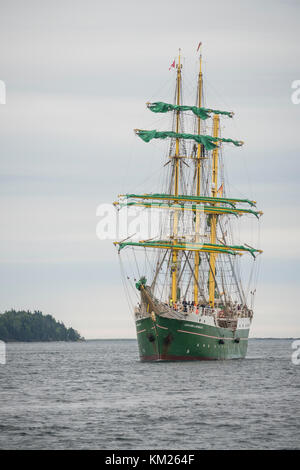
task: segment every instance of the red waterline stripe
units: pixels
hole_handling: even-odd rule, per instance
[[[210,338],[216,339],[220,339],[231,340],[236,338],[230,337],[231,338],[222,337],[212,336],[199,333],[189,331],[181,330],[177,330],[177,332],[179,332],[191,334],[197,335]],[[240,340],[248,340],[248,338],[240,338]]]
[[[152,355],[148,356],[140,356],[141,361],[188,361],[213,360],[217,360],[222,358],[203,357],[197,356],[187,356],[167,355]]]

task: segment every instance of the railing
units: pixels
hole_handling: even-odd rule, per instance
[[[187,316],[191,314],[199,315],[199,317],[203,316],[210,316],[214,317],[218,321],[226,322],[229,324],[233,324],[237,322],[238,318],[253,318],[253,310],[238,309],[234,308],[230,310],[228,308],[227,310],[219,308],[212,308],[208,306],[195,306],[186,304],[178,303],[176,305],[172,306],[167,303],[160,302],[156,299],[152,299],[154,305],[164,314],[172,315],[176,314]],[[136,306],[134,309],[134,313],[136,317],[144,317],[150,315],[151,312],[146,313],[148,312],[144,306]]]

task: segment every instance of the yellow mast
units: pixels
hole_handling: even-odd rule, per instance
[[[202,146],[199,142],[197,146],[196,169],[196,195],[200,197],[201,187],[201,164],[202,150]],[[200,256],[200,252],[195,252],[194,265],[194,301],[197,305],[198,301],[198,288],[199,274]],[[198,97],[197,104],[200,109],[202,106],[203,76],[202,73],[202,55],[200,55],[200,68],[198,78]],[[196,215],[196,222],[195,227],[196,239],[196,243],[200,242],[199,241],[200,221],[200,214],[197,210]],[[201,120],[198,116],[198,126],[197,131],[199,136],[201,133]]]
[[[171,273],[172,279],[171,296],[173,303],[177,301],[177,270],[178,250],[173,250],[172,256],[172,260]],[[179,185],[179,140],[177,137],[176,142],[174,161],[174,171],[175,169],[174,178],[174,195],[178,197]],[[181,74],[180,51],[179,48],[179,53],[177,69],[177,95],[176,104],[180,105]],[[178,213],[176,209],[174,212],[173,238],[175,244],[178,232]],[[179,133],[180,117],[180,112],[181,111],[177,110],[176,119],[176,133]]]
[[[211,307],[214,307],[215,301],[215,287],[216,257],[216,253],[211,253],[209,259],[210,264],[209,277],[209,303]],[[212,156],[212,197],[217,197],[217,187],[218,165],[218,152],[219,150],[217,146],[213,151]],[[216,241],[217,219],[217,215],[210,215],[211,225],[211,232],[210,243],[215,245]],[[219,115],[215,114],[213,118],[213,137],[219,137],[219,126],[220,122]]]

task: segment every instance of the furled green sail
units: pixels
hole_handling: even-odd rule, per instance
[[[156,199],[180,201],[182,200],[202,202],[220,202],[229,204],[233,206],[237,203],[246,203],[251,206],[255,206],[257,202],[247,199],[227,198],[219,197],[215,198],[215,197],[204,196],[186,195],[180,195],[176,196],[171,194],[150,193],[148,194],[125,194],[120,196],[127,198],[148,199]]]
[[[254,214],[258,219],[262,212],[260,211],[254,211],[249,209],[237,208],[231,208],[219,206],[210,205],[206,205],[188,204],[181,203],[181,204],[168,203],[146,202],[134,201],[132,202],[118,203],[119,207],[141,206],[153,209],[157,208],[166,209],[176,209],[197,211],[209,213],[224,214],[232,214],[237,216],[243,214]]]
[[[242,245],[225,245],[205,243],[196,243],[183,241],[157,240],[150,241],[144,241],[134,242],[130,241],[118,242],[113,242],[119,246],[119,250],[120,250],[127,246],[147,247],[152,248],[173,249],[177,249],[191,251],[211,252],[216,253],[226,253],[234,255],[241,254],[238,252],[249,252],[254,258],[256,254],[262,253],[262,251],[254,248]],[[135,285],[139,288],[140,284]]]
[[[158,113],[165,113],[169,111],[177,110],[184,111],[191,111],[197,116],[204,120],[208,119],[211,113],[225,115],[232,117],[233,113],[231,112],[216,110],[200,107],[184,105],[175,105],[167,103],[161,102],[156,102],[152,103],[147,103],[147,107],[153,112]]]
[[[171,131],[164,131],[162,132],[154,130],[150,131],[146,130],[138,130],[134,130],[138,136],[145,142],[149,143],[151,139],[156,139],[177,138],[190,139],[195,141],[201,144],[208,150],[212,150],[218,146],[214,143],[219,141],[232,143],[236,146],[244,145],[242,141],[237,141],[230,139],[223,138],[219,138],[207,135],[199,135],[182,133],[178,133]]]

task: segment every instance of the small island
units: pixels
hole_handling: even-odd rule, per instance
[[[72,328],[66,328],[64,324],[55,320],[51,315],[44,315],[39,311],[29,312],[31,311],[19,311],[11,310],[0,314],[0,340],[7,342],[21,341],[24,342],[32,342],[67,341],[77,341],[84,340],[77,331]]]

